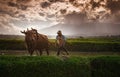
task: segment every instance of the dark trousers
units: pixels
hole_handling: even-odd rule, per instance
[[[60,46],[62,47],[58,47],[57,55],[59,56],[60,55],[60,51],[63,50],[67,53],[68,56],[69,54],[67,50],[64,46]]]

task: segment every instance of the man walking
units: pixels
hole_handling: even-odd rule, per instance
[[[56,40],[56,44],[58,48],[57,55],[58,57],[60,55],[60,51],[63,50],[67,53],[67,56],[69,54],[66,48],[65,47],[66,39],[64,35],[61,34],[63,33],[59,30],[57,33]]]

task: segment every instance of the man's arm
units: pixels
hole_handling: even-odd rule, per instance
[[[55,42],[55,46],[57,46],[57,44],[58,36],[56,36]]]
[[[65,36],[63,34],[63,39],[66,41],[67,40]]]

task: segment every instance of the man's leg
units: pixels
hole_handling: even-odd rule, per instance
[[[67,54],[68,56],[69,54],[66,48],[64,46],[63,49]]]
[[[59,56],[60,55],[61,47],[58,47],[57,56]]]

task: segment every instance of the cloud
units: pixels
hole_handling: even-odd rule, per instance
[[[0,10],[2,14],[7,14],[13,17],[17,10],[17,9],[13,7],[13,8],[8,6],[8,5],[1,4],[0,9]]]
[[[88,22],[111,22],[119,23],[120,17],[120,1],[118,0],[0,0],[0,20],[1,18],[0,24],[1,32],[10,31],[10,29],[14,31],[15,28],[22,29],[27,28],[25,27],[29,27],[32,25],[37,27],[38,28],[43,28],[51,26],[52,25],[48,25],[51,24],[55,23],[56,24],[66,22],[64,23],[69,23],[76,24]],[[41,26],[36,26],[38,25],[43,25]],[[3,31],[4,29],[6,31]],[[3,27],[3,30],[2,29]],[[12,31],[11,32],[12,34]]]
[[[79,13],[73,12],[71,13],[66,15],[65,18],[65,23],[70,24],[78,24],[83,23],[87,21],[87,17],[85,13]]]
[[[66,9],[62,9],[60,10],[61,14],[66,14],[67,10]]]
[[[52,3],[57,2],[64,2],[66,0],[47,0]]]
[[[106,7],[110,9],[112,13],[116,13],[116,12],[120,11],[120,0],[107,0],[107,4]]]
[[[48,2],[42,2],[41,5],[42,8],[45,8],[50,6],[50,3]]]
[[[31,0],[9,0],[5,2],[3,3],[5,3],[3,7],[4,7],[2,10],[3,12],[7,12],[5,13],[11,15],[9,16],[14,16],[18,18],[25,18],[29,20],[32,20],[37,18],[37,17],[41,19],[41,20],[43,19],[44,21],[46,17],[52,16],[54,18],[55,15],[57,19],[55,20],[64,19],[60,17],[71,13],[75,11],[76,12],[83,12],[87,14],[87,16],[89,16],[88,18],[90,18],[89,14],[90,12],[92,13],[96,10],[94,9],[92,10],[89,8],[88,7],[92,6],[91,7],[94,6],[94,8],[95,8],[97,7],[93,5],[96,5],[99,4],[98,7],[100,4],[100,2],[97,2],[89,0],[83,0],[85,1],[77,0],[35,0],[37,1]],[[96,18],[98,17],[94,14],[93,13],[95,19]],[[5,10],[5,7],[8,9],[10,10]],[[54,17],[53,15],[54,13]],[[89,3],[89,6],[88,5]]]
[[[15,3],[13,2],[12,2],[8,2],[8,6],[15,7],[19,6]]]
[[[0,14],[0,34],[18,34],[19,32],[18,33],[19,28],[16,28],[14,24],[10,22],[11,17],[8,15],[4,14]]]

